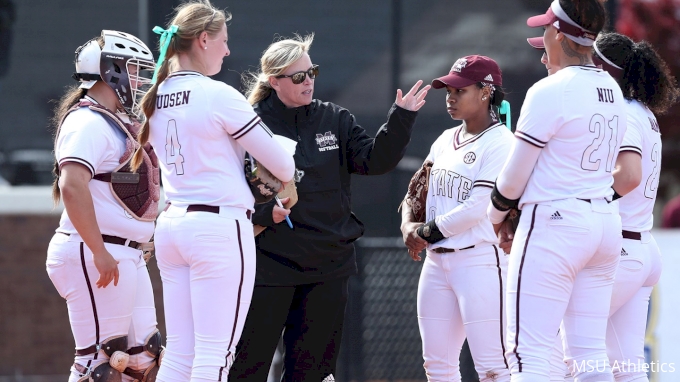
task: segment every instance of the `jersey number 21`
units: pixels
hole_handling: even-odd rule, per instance
[[[589,129],[591,133],[597,133],[597,136],[584,152],[581,163],[582,169],[590,171],[599,171],[603,157],[606,155],[605,164],[605,172],[611,172],[614,166],[618,141],[618,116],[614,116],[609,122],[602,114],[594,114],[590,121]],[[607,130],[611,130],[609,135],[611,137],[603,149],[601,147],[607,135]]]

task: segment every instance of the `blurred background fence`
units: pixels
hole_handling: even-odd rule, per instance
[[[0,0],[0,338],[10,342],[0,347],[0,382],[58,380],[48,376],[63,374],[71,361],[73,341],[68,324],[66,306],[53,289],[43,267],[48,241],[58,221],[45,188],[52,180],[52,130],[48,123],[55,100],[72,84],[74,49],[104,29],[116,29],[136,34],[155,50],[157,38],[150,30],[155,25],[164,25],[178,0],[125,0],[109,1],[69,0]],[[526,17],[547,10],[550,0],[279,0],[213,0],[214,4],[234,14],[228,26],[231,53],[217,78],[241,90],[241,74],[256,69],[261,52],[277,37],[315,32],[316,36],[310,58],[322,68],[315,85],[315,97],[348,108],[371,135],[383,124],[397,87],[408,88],[420,78],[426,82],[447,72],[457,58],[469,54],[485,54],[497,60],[502,69],[507,97],[514,107],[513,126],[528,88],[547,73],[539,61],[541,53],[527,46],[525,38],[541,34],[525,26]],[[455,125],[444,109],[444,92],[433,90],[419,116],[406,156],[392,173],[374,177],[353,177],[351,206],[366,226],[366,237],[358,242],[361,275],[352,279],[346,333],[340,361],[339,380],[424,380],[414,301],[421,264],[413,263],[399,247],[398,239],[379,239],[399,235],[399,216],[395,211],[412,173],[422,162],[435,138],[445,129]],[[680,72],[680,0],[609,0],[610,26],[638,40],[646,39],[655,45],[677,77]],[[680,193],[680,109],[677,105],[667,116],[659,118],[663,140],[663,163],[654,224],[661,227],[661,211],[669,200]],[[159,320],[163,328],[160,282],[153,261],[150,267],[155,289]]]

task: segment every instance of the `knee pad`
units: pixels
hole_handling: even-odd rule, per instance
[[[145,352],[154,359],[158,358],[161,352],[162,348],[162,338],[160,333],[157,329],[148,336],[145,340],[143,345],[133,347],[127,350],[127,354],[131,355],[135,355],[140,353]]]
[[[122,376],[121,372],[115,369],[108,363],[103,363],[92,369],[88,369],[81,365],[77,364],[75,365],[78,372],[84,375],[77,380],[77,382],[122,382]]]
[[[109,358],[109,363],[116,371],[123,372],[126,368],[129,360],[129,356],[126,352],[128,345],[128,338],[126,334],[125,336],[108,337],[101,345],[101,349]]]
[[[159,365],[157,361],[154,361],[147,369],[143,370],[135,370],[127,368],[123,373],[133,378],[135,382],[155,382],[159,369]]]

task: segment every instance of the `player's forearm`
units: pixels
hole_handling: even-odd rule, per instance
[[[413,223],[416,222],[413,213],[412,207],[405,201],[403,201],[400,208],[401,208],[401,226],[403,229],[403,226],[409,223]]]
[[[436,218],[435,223],[446,237],[450,237],[463,232],[473,227],[486,217],[486,209],[488,202],[491,189],[486,187],[474,187],[470,196],[466,201],[447,213]]]
[[[519,139],[515,139],[511,153],[496,181],[495,188],[491,195],[492,200],[487,209],[487,214],[493,225],[502,222],[510,208],[516,207],[517,202],[523,193],[526,186],[541,152],[541,148],[539,148]]]

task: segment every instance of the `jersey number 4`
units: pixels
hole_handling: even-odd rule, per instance
[[[605,168],[606,172],[611,172],[614,166],[618,141],[618,116],[614,116],[611,120],[607,121],[605,117],[599,114],[595,114],[591,119],[589,127],[590,132],[598,134],[590,146],[588,146],[583,155],[581,163],[582,169],[590,171],[599,171],[602,159],[605,159],[606,163]],[[610,138],[606,145],[606,149],[601,147],[607,135],[608,131]]]
[[[183,165],[184,159],[180,152],[181,148],[181,144],[179,143],[177,129],[175,120],[170,120],[168,123],[166,138],[166,143],[165,147],[166,153],[166,161],[167,165],[175,165],[175,170],[177,175],[183,175],[184,173]]]

